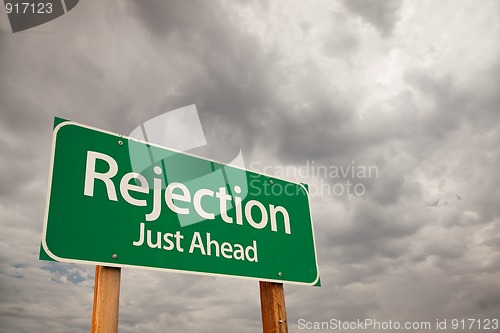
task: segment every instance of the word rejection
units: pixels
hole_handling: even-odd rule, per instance
[[[153,231],[148,229],[148,223],[156,221],[161,217],[164,202],[170,211],[179,215],[197,214],[202,221],[213,220],[219,215],[223,223],[241,225],[247,224],[255,229],[264,229],[269,225],[272,232],[283,232],[290,235],[291,229],[289,213],[284,207],[271,204],[267,206],[257,200],[249,200],[243,204],[240,195],[242,187],[235,185],[232,190],[233,196],[227,193],[226,186],[219,187],[216,191],[205,188],[198,188],[192,194],[190,190],[185,184],[178,182],[163,184],[162,177],[165,171],[159,166],[154,166],[153,171],[156,176],[152,180],[152,185],[142,174],[135,172],[129,172],[123,175],[119,182],[119,192],[116,188],[115,183],[119,169],[118,164],[114,158],[106,154],[94,151],[87,151],[84,188],[84,196],[94,197],[96,182],[102,182],[105,187],[108,201],[118,201],[118,192],[123,200],[133,206],[145,207],[149,205],[146,198],[152,198],[151,209],[144,217],[146,222],[140,222],[137,238],[130,243],[136,247],[147,246],[152,249],[160,249],[182,253],[186,250],[190,253],[198,253],[205,256],[213,256],[237,260],[245,260],[251,262],[258,262],[257,240],[252,240],[250,244],[242,244],[216,241],[208,231],[203,235],[199,232],[194,232],[187,248],[184,235],[178,230],[174,233],[157,231],[155,236]],[[99,173],[96,169],[96,165],[103,162],[107,164],[107,171]],[[218,203],[209,205],[212,210],[206,208],[203,203],[209,201]],[[233,216],[228,215],[233,210]],[[235,207],[231,211],[228,207]],[[214,206],[219,208],[213,210]]]

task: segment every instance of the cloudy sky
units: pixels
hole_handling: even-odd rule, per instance
[[[366,178],[355,175],[307,175],[300,180],[319,185],[311,199],[322,288],[285,285],[289,332],[299,332],[298,319],[313,321],[372,319],[383,321],[427,321],[500,317],[500,156],[500,1],[317,0],[311,1],[113,1],[82,0],[70,13],[36,28],[12,34],[6,13],[0,13],[0,314],[0,332],[89,332],[91,322],[94,267],[38,261],[49,169],[53,116],[58,116],[126,135],[142,122],[175,108],[196,104],[208,141],[224,139],[241,147],[247,167],[276,174],[281,167],[322,166],[334,169],[342,166],[375,167],[377,171]],[[257,332],[261,330],[258,281],[123,269],[120,298],[120,332]],[[346,182],[358,185],[358,193],[347,193]]]

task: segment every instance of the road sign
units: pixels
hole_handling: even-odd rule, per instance
[[[197,274],[224,275],[279,282],[319,285],[319,280],[312,223],[307,190],[304,185],[287,181],[220,163],[72,122],[66,120],[54,128],[51,166],[46,214],[43,233],[41,259],[45,254],[57,261],[123,267],[137,267],[188,272]]]

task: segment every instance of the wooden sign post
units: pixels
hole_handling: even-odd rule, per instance
[[[94,293],[94,298],[92,322],[92,333],[118,333],[119,302],[121,268],[102,266],[96,266]]]
[[[266,282],[260,281],[260,290],[261,306],[263,329],[263,333],[288,333],[288,329],[283,284],[281,283]]]

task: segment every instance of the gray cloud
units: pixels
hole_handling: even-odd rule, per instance
[[[333,57],[340,57],[341,59],[350,60],[350,56],[360,47],[360,40],[359,36],[350,23],[350,17],[344,13],[334,12],[332,15],[332,25],[325,41],[323,45],[323,49],[326,55]]]
[[[402,4],[401,0],[380,1],[372,0],[346,0],[342,2],[348,10],[360,16],[368,23],[374,26],[380,33],[384,37],[390,36],[399,17],[398,13]]]

